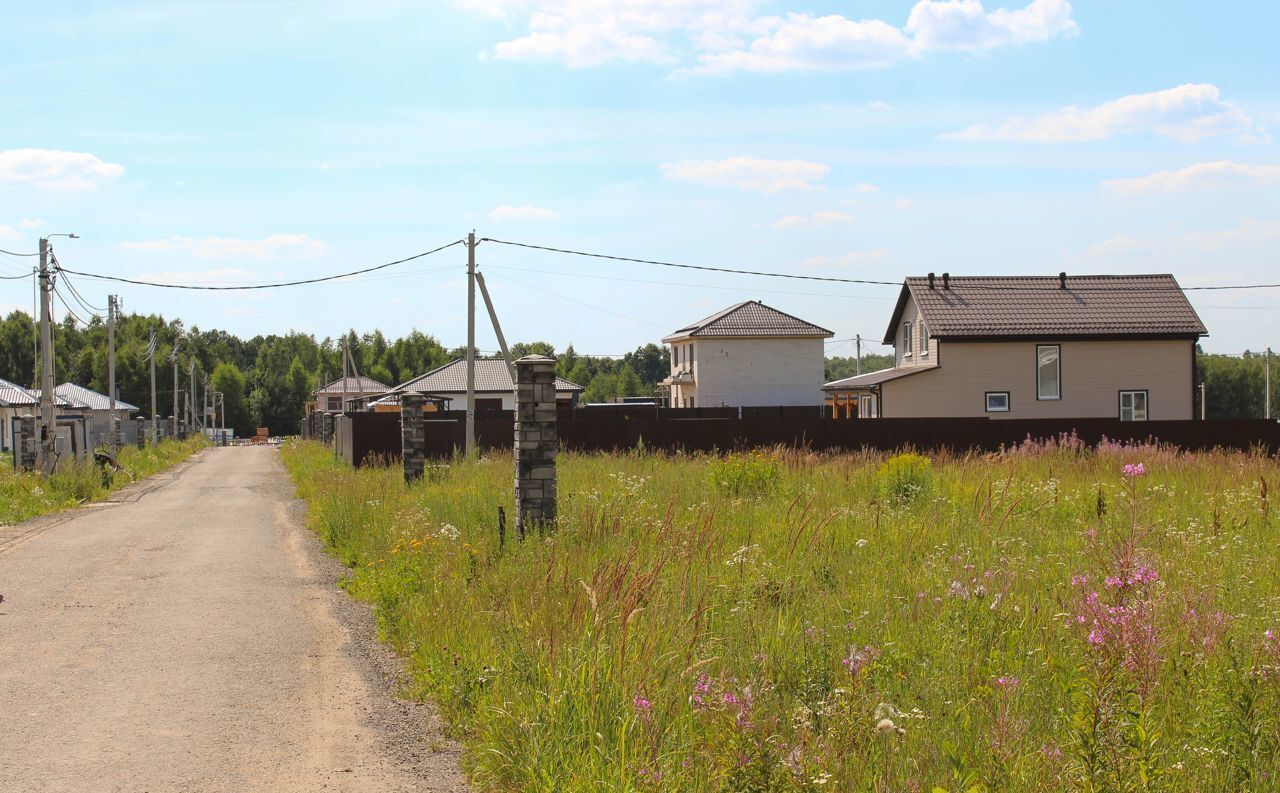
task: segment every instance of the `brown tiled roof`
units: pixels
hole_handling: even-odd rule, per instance
[[[936,366],[925,366],[890,368],[842,379],[825,384],[821,387],[825,391],[834,391],[851,390],[859,388],[867,388],[904,377],[936,370],[940,368]]]
[[[947,289],[939,276],[930,289],[928,277],[907,278],[885,337],[885,344],[893,344],[908,295],[914,300],[931,335],[936,338],[1155,337],[1199,337],[1208,333],[1173,275],[1113,275],[1066,276],[1064,289],[1059,277],[950,277]]]
[[[768,306],[758,301],[747,301],[732,306],[676,331],[662,340],[667,342],[693,337],[810,337],[827,338],[833,336],[833,332]]]
[[[313,394],[332,394],[339,395],[343,393],[352,394],[373,394],[385,392],[388,386],[368,377],[367,376],[340,378],[315,390]],[[347,384],[344,389],[344,378]]]
[[[407,391],[438,395],[453,395],[466,393],[466,359],[458,359],[406,382],[389,391],[396,394]],[[504,359],[476,359],[476,392],[514,392],[514,385]],[[583,392],[583,387],[561,378],[556,377],[556,390],[562,392]]]

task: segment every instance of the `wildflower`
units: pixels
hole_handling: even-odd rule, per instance
[[[848,670],[850,674],[856,675],[871,661],[879,655],[879,651],[867,644],[861,651],[851,649],[849,655],[841,661],[842,665]]]
[[[864,548],[869,542],[864,538],[860,538],[855,543],[856,547],[860,548]]]
[[[636,694],[633,700],[633,709],[637,714],[646,715],[652,710],[652,705],[650,701],[640,694]]]
[[[1087,586],[1089,582],[1088,576],[1078,574],[1072,576],[1071,582],[1072,586],[1079,587]]]
[[[1264,633],[1264,638],[1268,641],[1275,641],[1276,637],[1275,631],[1271,629],[1267,629]]]
[[[905,729],[897,726],[892,719],[886,717],[879,720],[875,727],[876,732],[882,735],[889,735],[894,734],[901,735],[905,735]]]
[[[1103,583],[1109,588],[1120,588],[1125,585],[1124,580],[1117,576],[1108,576]]]
[[[997,686],[1005,690],[1011,690],[1015,688],[1020,684],[1020,680],[1016,676],[1008,675],[1009,676],[1002,675],[995,681]]]
[[[1146,472],[1144,464],[1140,462],[1136,464],[1126,464],[1122,470],[1124,477],[1128,479],[1135,479],[1145,476]]]
[[[1088,635],[1087,640],[1090,644],[1097,645],[1101,645],[1105,643],[1106,637],[1106,633],[1100,628],[1094,627]]]
[[[1131,576],[1129,580],[1130,585],[1147,584],[1155,581],[1159,579],[1159,574],[1155,569],[1146,565],[1139,565]]]
[[[1046,743],[1042,743],[1041,754],[1048,760],[1057,762],[1062,759],[1063,755],[1061,748]]]

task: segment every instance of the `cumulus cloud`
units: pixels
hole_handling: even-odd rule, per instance
[[[28,236],[24,233],[38,228],[44,225],[44,221],[39,219],[23,218],[15,224],[0,224],[0,240],[18,240]]]
[[[1230,228],[1195,231],[1152,237],[1144,237],[1123,235],[1094,244],[1089,252],[1096,257],[1139,256],[1157,257],[1165,261],[1185,256],[1189,252],[1213,254],[1229,251],[1234,254],[1260,252],[1266,257],[1280,238],[1280,219],[1263,219],[1249,218]]]
[[[1219,89],[1211,84],[1184,84],[1171,89],[1125,96],[1088,109],[1072,106],[1031,118],[1014,117],[996,124],[978,125],[942,136],[954,140],[984,140],[1050,143],[1100,140],[1123,134],[1152,133],[1184,143],[1194,143],[1213,136],[1234,135],[1255,138],[1265,134],[1239,106],[1222,98]]]
[[[889,257],[889,251],[883,247],[869,250],[852,251],[837,257],[820,256],[810,257],[803,260],[802,265],[805,269],[844,269],[863,265]]]
[[[306,234],[275,234],[261,239],[253,240],[231,238],[209,237],[198,239],[190,237],[176,236],[161,240],[126,242],[120,244],[121,249],[136,251],[186,251],[199,258],[216,258],[234,256],[265,259],[286,258],[312,258],[325,254],[329,249],[328,244],[312,238]]]
[[[1217,161],[1195,164],[1176,170],[1159,171],[1146,176],[1108,180],[1103,183],[1104,188],[1123,193],[1167,193],[1242,186],[1266,185],[1280,183],[1280,165],[1250,165],[1226,161]]]
[[[697,182],[711,186],[734,187],[740,190],[770,193],[788,190],[811,190],[824,188],[819,183],[830,171],[829,165],[799,160],[772,160],[743,157],[734,157],[720,160],[687,161],[676,163],[664,163],[659,167],[665,178]]]
[[[504,205],[495,208],[489,213],[489,217],[496,221],[551,221],[560,219],[560,213],[554,210],[542,207],[528,205],[512,206]]]
[[[1014,44],[1041,41],[1077,32],[1068,0],[1032,0],[1022,8],[986,10],[981,0],[919,0],[910,12],[903,26],[883,19],[851,19],[839,14],[816,16],[800,12],[777,17],[760,13],[765,0],[454,0],[457,4],[481,16],[501,20],[524,19],[526,34],[497,44],[486,56],[510,60],[555,60],[577,69],[621,62],[668,64],[693,62],[697,73],[812,71],[827,71],[884,68],[902,60],[936,51],[980,52]]]
[[[772,224],[774,228],[783,229],[813,224],[818,225],[846,224],[853,222],[854,217],[846,213],[832,210],[824,210],[812,213],[808,218],[802,215],[789,215],[779,219]]]
[[[0,151],[0,183],[10,183],[30,186],[51,191],[80,192],[93,190],[102,183],[123,175],[124,167],[118,164],[105,162],[91,153],[27,148]]]
[[[869,183],[864,182],[857,185],[856,184],[855,191],[861,194],[872,194],[880,192],[881,188],[879,186]]]

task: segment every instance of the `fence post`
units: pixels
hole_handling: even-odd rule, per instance
[[[426,401],[424,395],[413,393],[403,393],[400,400],[402,432],[402,460],[404,481],[408,484],[422,478],[425,464],[425,422],[423,410]]]
[[[555,378],[555,360],[546,356],[528,355],[515,361],[516,374],[515,463],[516,529],[522,538],[527,531],[553,525],[557,515],[557,493],[556,460],[558,448]]]
[[[36,420],[33,414],[25,414],[19,418],[19,436],[18,443],[14,446],[20,468],[25,471],[31,471],[35,469],[36,465],[37,436],[36,431]]]
[[[139,416],[135,418],[136,434],[135,444],[138,449],[144,449],[146,445],[146,422],[143,417]]]
[[[328,445],[333,441],[333,413],[325,412],[321,414],[320,440],[323,444]]]

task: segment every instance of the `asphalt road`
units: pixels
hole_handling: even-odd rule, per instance
[[[113,502],[0,530],[0,774],[0,791],[428,791],[465,789],[456,746],[442,738],[431,708],[401,701],[394,696],[399,663],[377,644],[369,612],[335,587],[343,568],[321,552],[315,537],[301,525],[305,509],[294,498],[277,450],[265,447],[234,447],[204,451],[192,461],[117,495]]]

